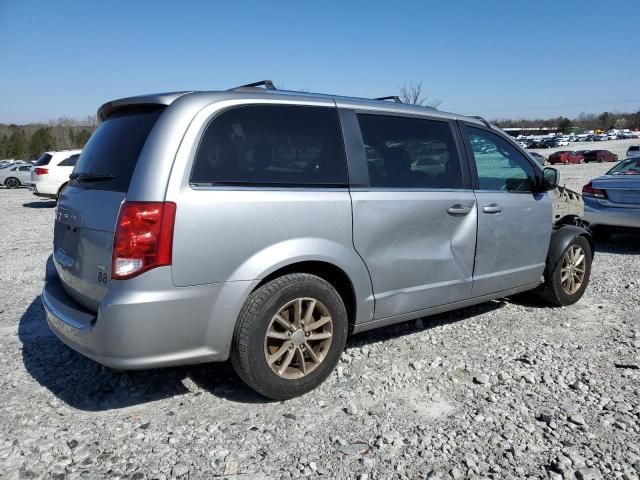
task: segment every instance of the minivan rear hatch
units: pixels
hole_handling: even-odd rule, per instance
[[[97,311],[100,300],[108,292],[111,275],[111,263],[115,229],[120,208],[126,196],[138,159],[150,132],[165,108],[162,104],[121,109],[113,112],[103,120],[84,148],[70,178],[69,187],[63,190],[58,203],[54,231],[54,263],[65,291],[76,301],[90,310]]]

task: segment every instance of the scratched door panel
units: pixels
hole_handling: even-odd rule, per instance
[[[375,318],[382,318],[441,305],[468,298],[471,294],[477,223],[477,214],[475,196],[472,191],[352,191],[355,248],[364,259],[371,274],[376,303]],[[464,214],[453,214],[448,211],[454,205],[470,209]]]

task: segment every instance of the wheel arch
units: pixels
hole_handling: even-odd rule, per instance
[[[595,255],[595,243],[590,232],[584,228],[574,225],[564,225],[552,232],[545,270],[545,279],[551,274],[561,259],[564,251],[574,238],[582,236],[587,240],[591,249],[592,259]]]
[[[356,291],[352,280],[345,270],[334,264],[326,261],[316,260],[303,260],[282,266],[267,275],[255,286],[254,291],[270,281],[287,274],[296,273],[305,273],[317,276],[331,284],[336,290],[344,302],[347,313],[349,324],[349,333],[351,333],[355,325],[358,311],[358,305]]]

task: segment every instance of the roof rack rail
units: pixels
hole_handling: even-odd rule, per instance
[[[272,80],[263,80],[261,81],[255,82],[248,84],[238,86],[231,89],[229,90],[233,90],[241,88],[259,87],[263,86],[266,90],[277,90],[276,86],[275,85]]]
[[[373,99],[375,100],[379,100],[383,101],[388,100],[392,100],[396,103],[403,103],[399,97],[400,96],[384,96],[382,97],[378,97]]]
[[[471,118],[474,118],[479,120],[487,126],[487,127],[492,129],[493,128],[492,124],[483,117],[482,116],[478,116],[472,115]]]

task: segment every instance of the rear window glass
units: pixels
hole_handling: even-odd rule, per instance
[[[149,134],[165,107],[145,107],[116,112],[105,119],[91,137],[85,146],[77,162],[74,172],[82,177],[74,180],[73,184],[88,188],[126,192],[128,188],[141,151]]]
[[[282,106],[253,105],[233,109],[222,113],[207,127],[197,153],[191,179],[191,184],[204,185],[277,185],[346,186],[348,182],[345,154],[336,109],[327,107]]]
[[[37,161],[34,166],[43,166],[48,165],[52,158],[52,155],[48,154],[49,153],[44,153]]]

